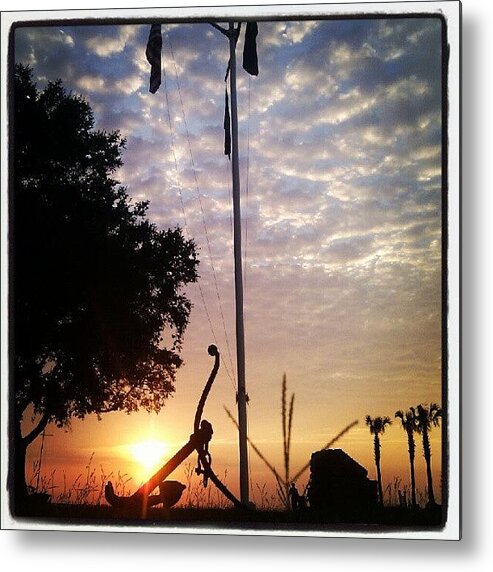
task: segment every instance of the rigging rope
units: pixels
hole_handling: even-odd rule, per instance
[[[171,147],[176,175],[179,172],[174,140],[174,132],[171,117],[170,104],[167,85],[166,74],[163,73],[164,81],[164,87],[166,103],[167,116],[170,136]],[[200,282],[197,282],[198,287],[204,309],[211,331],[216,347],[218,344],[217,338],[208,309]],[[178,190],[185,231],[188,238],[191,237],[188,226],[181,185],[177,179],[176,185]],[[231,377],[228,370],[228,374],[231,379]],[[164,72],[164,63],[163,65],[163,72]]]
[[[213,260],[212,251],[208,230],[205,218],[205,213],[197,175],[197,171],[193,155],[188,125],[185,113],[183,101],[176,62],[170,37],[166,33],[166,37],[168,41],[174,69],[183,120],[185,128],[188,147],[196,191],[200,206],[209,260],[212,272],[216,295],[218,302],[223,330],[225,338],[227,351],[231,369],[231,374],[225,364],[225,368],[237,392],[237,387],[230,347],[229,338],[226,327],[222,303],[218,285],[217,277]],[[205,306],[205,300],[203,296],[203,291],[201,294]],[[212,325],[209,315],[209,323]]]

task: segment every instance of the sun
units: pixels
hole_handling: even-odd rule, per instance
[[[147,471],[157,468],[161,465],[168,450],[168,446],[162,441],[154,439],[149,439],[129,445],[130,452],[134,459]]]

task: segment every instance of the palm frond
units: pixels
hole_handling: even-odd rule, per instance
[[[434,403],[433,402],[430,406],[430,415],[431,421],[434,426],[438,426],[440,422],[440,418],[442,417],[442,410],[438,404]]]
[[[392,423],[392,421],[389,416],[385,416],[381,421],[381,433],[384,433],[385,431],[386,426],[389,425],[389,427]]]

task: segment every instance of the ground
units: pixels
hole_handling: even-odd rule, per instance
[[[116,512],[114,508],[106,505],[77,505],[48,503],[25,510],[19,520],[27,525],[32,522],[62,525],[94,525],[95,529],[99,526],[124,527],[129,526],[171,528],[196,528],[246,530],[266,530],[319,532],[340,531],[387,532],[421,530],[439,530],[443,527],[441,506],[434,509],[422,509],[415,511],[393,507],[379,510],[365,519],[355,519],[345,522],[335,520],[309,509],[302,511],[277,511],[200,508],[176,508],[166,511],[160,508],[150,508],[146,519],[132,518],[127,515]]]

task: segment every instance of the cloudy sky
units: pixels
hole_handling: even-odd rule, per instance
[[[252,78],[238,66],[238,85],[245,289],[245,315],[249,432],[252,439],[280,469],[282,456],[280,408],[281,379],[286,372],[289,391],[296,393],[293,429],[293,467],[294,471],[350,421],[360,421],[338,444],[374,474],[371,437],[364,423],[365,414],[394,416],[395,411],[420,403],[441,402],[441,21],[436,18],[375,19],[259,22],[258,51],[260,74]],[[111,414],[99,422],[89,419],[73,424],[72,433],[55,434],[47,446],[48,462],[84,465],[93,451],[97,461],[122,469],[139,479],[128,459],[118,457],[119,447],[152,434],[170,443],[170,454],[189,437],[197,400],[211,367],[206,345],[216,340],[224,362],[205,413],[214,426],[213,459],[218,472],[227,470],[230,487],[236,491],[237,447],[235,429],[225,415],[223,404],[235,412],[235,345],[230,163],[223,153],[224,78],[229,56],[227,39],[207,23],[163,24],[163,84],[154,96],[148,92],[150,67],[144,55],[150,24],[56,26],[16,29],[15,60],[32,66],[39,88],[60,77],[67,89],[86,97],[94,111],[97,128],[120,131],[127,141],[118,178],[132,198],[150,200],[150,217],[159,227],[183,226],[200,248],[200,285],[188,288],[194,305],[183,351],[185,363],[178,376],[175,395],[158,416]],[[398,476],[408,483],[406,436],[395,424],[382,439],[382,470],[385,483]],[[254,485],[269,481],[260,461],[251,456],[251,478]],[[440,479],[440,432],[435,431],[433,443],[435,481]],[[418,458],[418,486],[424,489],[423,458]],[[238,44],[239,65],[243,46],[243,33]]]

